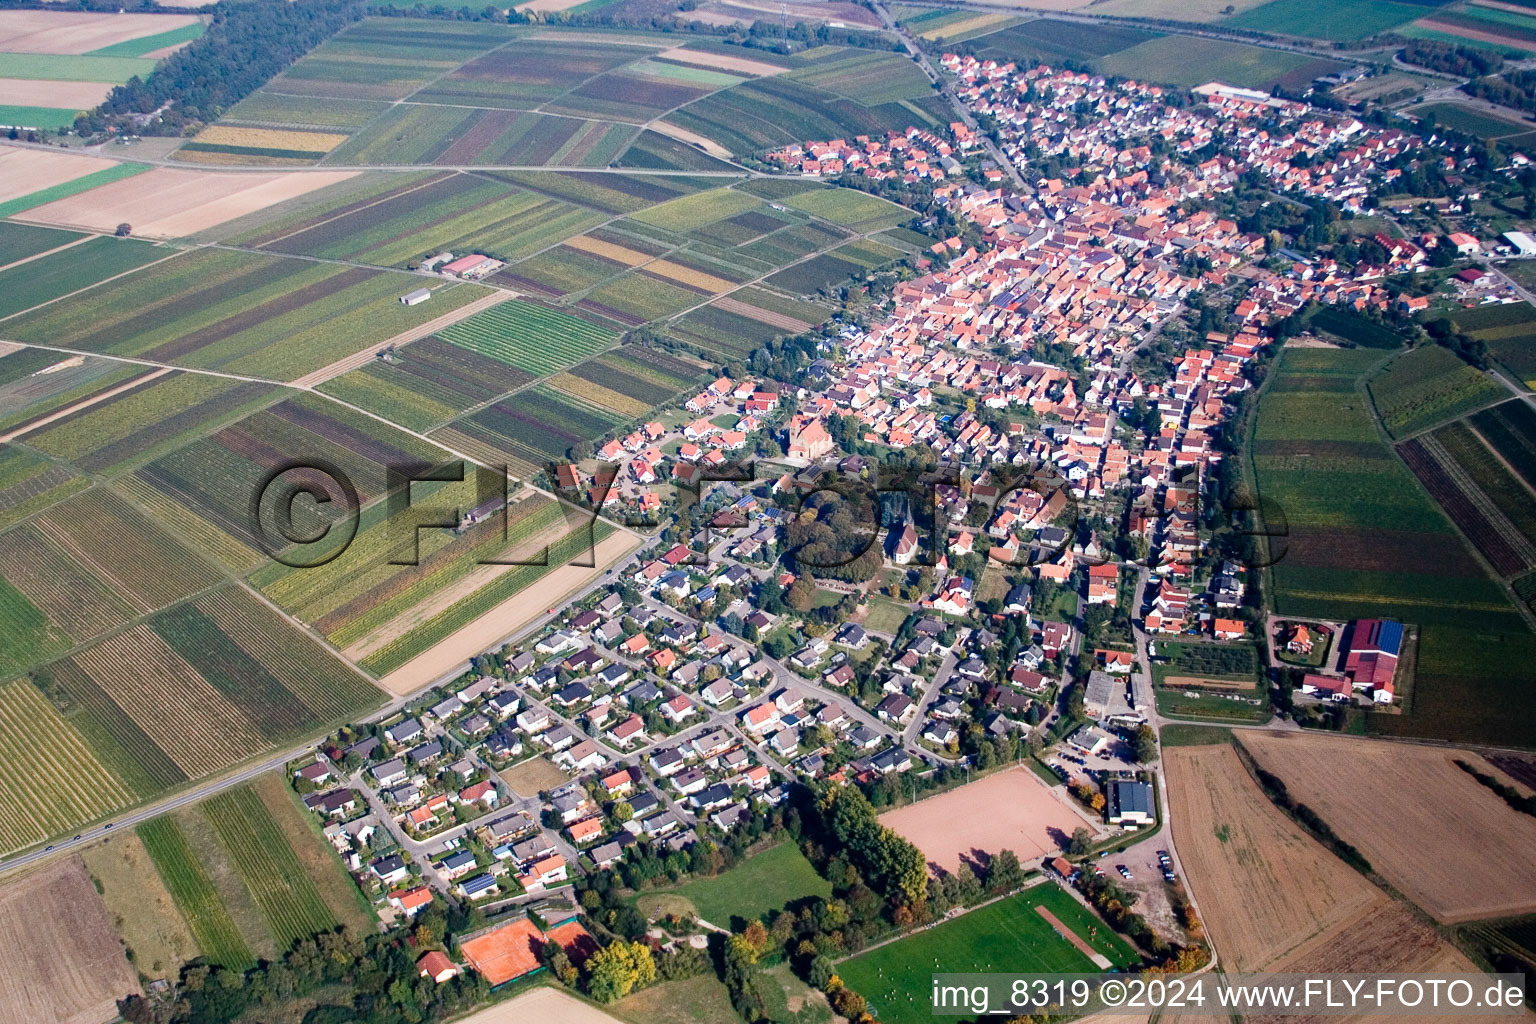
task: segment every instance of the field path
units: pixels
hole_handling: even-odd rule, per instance
[[[0,267],[0,273],[30,262],[62,251],[100,236],[88,233],[77,239],[51,249],[28,256]]]
[[[38,419],[27,422],[7,433],[0,435],[0,443],[7,443],[61,419],[172,372],[168,367],[160,367],[146,374],[138,375],[114,387],[81,400]]]
[[[291,386],[307,389],[313,388],[335,377],[364,365],[387,348],[403,346],[513,297],[515,293],[499,291],[487,295],[467,305],[457,308],[426,322],[289,382]]]

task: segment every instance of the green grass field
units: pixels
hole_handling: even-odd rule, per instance
[[[927,1024],[935,1019],[929,996],[933,973],[1037,972],[1054,973],[1097,971],[1093,963],[1057,931],[1035,908],[1044,907],[1117,966],[1125,967],[1140,961],[1134,949],[1054,883],[1046,883],[838,964],[837,972],[846,984],[867,998],[870,1009],[884,1024]],[[1097,928],[1097,936],[1090,939],[1090,928]]]
[[[154,69],[156,61],[123,56],[66,55],[0,52],[0,78],[85,82],[124,83],[134,76],[145,77]]]
[[[0,127],[14,127],[26,129],[53,129],[66,127],[72,125],[75,119],[83,110],[75,109],[10,105],[0,105]]]
[[[255,958],[224,905],[213,882],[189,844],[176,819],[168,814],[139,825],[137,832],[163,881],[186,921],[200,950],[210,961],[235,970],[242,970],[255,964]]]
[[[1332,0],[1323,6],[1306,0],[1273,0],[1241,13],[1222,23],[1234,27],[1332,41],[1354,40],[1373,35],[1424,16],[1427,12],[1424,6],[1387,0]]]
[[[139,37],[90,51],[88,55],[97,56],[139,57],[165,47],[193,40],[202,36],[207,27],[199,22],[167,31]]]
[[[1334,61],[1293,53],[1210,39],[1185,36],[1163,36],[1104,57],[1095,63],[1100,71],[1141,80],[1191,86],[1214,80],[1243,87],[1267,90],[1277,83],[1294,88],[1304,87],[1316,77],[1338,69],[1342,66]]]
[[[1424,126],[1430,124],[1486,139],[1494,139],[1523,133],[1530,130],[1530,125],[1494,117],[1458,104],[1450,103],[1433,103],[1409,108],[1410,112],[1417,117]]]
[[[810,896],[831,897],[831,885],[818,875],[793,842],[785,842],[751,857],[719,876],[696,879],[676,888],[645,893],[638,898],[642,912],[651,907],[672,905],[665,897],[679,897],[691,905],[703,919],[722,927],[732,927],[732,919],[754,920],[781,909],[790,902]]]

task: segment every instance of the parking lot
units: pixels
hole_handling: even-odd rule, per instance
[[[1171,887],[1163,878],[1163,868],[1158,859],[1158,851],[1167,849],[1166,833],[1160,833],[1140,841],[1133,835],[1126,837],[1127,846],[1118,852],[1116,843],[1103,857],[1092,862],[1108,877],[1112,878],[1125,890],[1137,893],[1139,898],[1134,909],[1145,917],[1161,935],[1184,937],[1186,933],[1178,921],[1170,899]],[[1125,879],[1116,868],[1122,865],[1131,873],[1131,879]],[[1183,879],[1178,877],[1177,884],[1183,884]]]

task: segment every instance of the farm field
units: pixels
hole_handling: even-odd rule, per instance
[[[1530,15],[1470,3],[1455,10],[1435,9],[1405,29],[1406,33],[1414,35],[1425,34],[1433,38],[1448,39],[1466,44],[1493,46],[1504,52],[1536,51],[1536,23]]]
[[[1530,124],[1495,117],[1456,103],[1437,103],[1411,107],[1412,113],[1423,123],[1431,117],[1434,125],[1485,139],[1494,139],[1521,134],[1530,130]]]
[[[1174,836],[1187,879],[1224,962],[1237,971],[1269,970],[1303,945],[1343,923],[1362,920],[1379,911],[1387,900],[1375,887],[1307,835],[1270,802],[1250,776],[1229,743],[1216,745],[1168,747],[1163,751]]]
[[[1501,592],[1463,545],[1454,542],[1451,525],[1377,433],[1357,381],[1384,357],[1373,350],[1284,349],[1260,400],[1252,452],[1259,497],[1271,527],[1285,532],[1271,542],[1276,609],[1280,614],[1344,619],[1383,614],[1403,621],[1483,628],[1511,610]],[[1424,551],[1437,551],[1433,564],[1425,563]]]
[[[187,253],[77,297],[68,304],[38,309],[7,323],[7,334],[17,339],[84,351],[136,357],[288,381],[320,368],[489,293],[477,284],[459,283],[439,287],[430,303],[407,307],[396,300],[406,287],[395,273],[223,250],[205,249]],[[119,244],[120,240],[102,239],[103,244]]]
[[[279,949],[286,949],[297,940],[331,927],[336,923],[314,883],[257,794],[247,786],[218,793],[200,806],[252,897]]]
[[[1536,911],[1536,865],[1520,852],[1536,842],[1536,821],[1516,811],[1452,762],[1457,756],[1476,761],[1461,751],[1316,735],[1250,735],[1238,739],[1260,765],[1283,780],[1292,798],[1312,808],[1401,892],[1442,923]],[[1350,778],[1349,786],[1336,785],[1339,778]]]
[[[1024,22],[986,34],[972,41],[982,56],[1000,60],[1017,60],[1021,54],[1053,63],[1069,60],[1092,64],[1096,59],[1159,37],[1157,33],[1116,25],[1085,24],[1054,19],[1048,17]]]
[[[6,528],[45,507],[88,486],[88,482],[68,469],[14,445],[0,446],[0,529]]]
[[[1337,61],[1217,40],[1184,36],[1163,36],[1109,55],[1096,62],[1097,69],[1104,73],[1178,85],[1192,86],[1215,80],[1243,87],[1267,90],[1277,84],[1289,88],[1305,88],[1315,78],[1341,69]]]
[[[140,990],[137,976],[113,930],[111,917],[78,858],[72,857],[10,880],[0,889],[0,940],[11,953],[0,968],[0,989],[8,994],[0,1010],[2,1024],[70,1024],[114,1019],[116,999]]]
[[[1333,41],[1361,39],[1409,22],[1424,15],[1426,6],[1415,3],[1398,3],[1391,0],[1345,0],[1320,8],[1303,0],[1272,0],[1222,21],[1228,25],[1245,29]]]
[[[198,955],[199,951],[185,920],[156,869],[143,842],[135,831],[123,830],[104,842],[97,843],[82,851],[81,858],[93,881],[98,885],[107,910],[117,924],[116,930],[124,945],[134,951],[136,965],[152,978],[166,977],[182,964]]]
[[[124,274],[172,254],[141,240],[96,237],[64,250],[40,256],[33,260],[0,272],[0,317],[8,317]],[[9,321],[5,333],[12,338],[19,338],[14,321]]]
[[[1010,768],[956,789],[880,815],[881,824],[898,832],[921,850],[934,871],[954,872],[963,862],[980,862],[1005,849],[1012,850],[1023,863],[1053,856],[1059,851],[1058,836],[1068,837],[1080,826],[1098,833],[1101,828],[1052,792],[1027,768]]]
[[[1005,971],[1032,972],[1087,972],[1095,969],[1091,961],[1058,933],[1037,908],[1044,908],[1113,963],[1123,967],[1140,961],[1135,952],[1110,930],[1101,926],[1097,937],[1090,939],[1090,928],[1100,923],[1058,886],[1049,881],[838,964],[838,974],[850,988],[864,996],[880,1020],[894,1024],[916,1024],[933,1019],[932,1007],[926,998],[934,973]]]
[[[1505,367],[1509,377],[1529,389],[1536,386],[1536,312],[1528,303],[1513,303],[1455,312],[1453,319],[1458,328],[1485,342],[1492,356]],[[1532,283],[1534,279],[1525,263],[1505,264],[1502,269],[1521,283]]]
[[[135,235],[157,238],[181,238],[345,180],[358,173],[350,171],[307,173],[259,172],[213,172],[160,166],[122,180],[104,183],[86,191],[29,208],[24,215],[26,220],[111,234],[120,223],[130,223]]]
[[[736,155],[755,153],[796,141],[841,137],[949,123],[946,109],[921,75],[880,71],[872,74],[864,64],[868,51],[850,51],[839,56],[851,62],[841,75],[831,67],[815,77],[823,85],[819,88],[781,76],[761,78],[710,94],[668,114],[668,122],[713,141]],[[888,59],[911,63],[886,53]]]
[[[189,841],[180,815],[165,815],[141,824],[136,831],[160,877],[190,929],[197,946],[210,961],[234,969],[242,969],[255,963],[249,944],[232,917],[210,872],[225,867],[221,862],[204,861]]]
[[[1449,350],[1437,345],[1425,345],[1414,349],[1392,361],[1384,371],[1370,378],[1367,387],[1385,426],[1394,437],[1402,438],[1489,404],[1508,392],[1489,376],[1464,362]]]
[[[648,915],[655,907],[664,912],[677,912],[685,905],[703,919],[721,927],[731,928],[735,919],[746,921],[762,918],[782,909],[791,902],[813,896],[831,898],[831,885],[818,875],[793,841],[787,841],[755,854],[718,876],[695,879],[675,889],[648,891],[638,897],[638,906]]]
[[[573,449],[579,449],[624,426],[636,418],[633,414],[616,413],[546,385],[541,385],[495,403],[454,422],[450,429],[526,465],[542,467],[553,461],[563,461]]]
[[[439,336],[444,340],[464,349],[495,360],[532,375],[540,376],[568,366],[609,346],[617,340],[617,334],[575,317],[526,302],[511,300],[444,329]]]
[[[528,1020],[548,1021],[552,1024],[625,1024],[621,1020],[557,988],[541,986],[519,994],[512,998],[478,1011],[462,1019],[458,1024],[516,1024]]]
[[[1527,403],[1516,399],[1475,414],[1467,421],[1511,469],[1518,476],[1529,486],[1536,488],[1536,414]]]
[[[1501,575],[1513,575],[1536,560],[1536,498],[1465,423],[1454,423],[1438,429],[1422,441],[1421,459],[1426,453],[1437,466],[1428,468],[1425,478],[1427,487],[1432,479],[1441,489],[1431,486],[1431,492],[1445,497],[1447,511]],[[1452,479],[1442,481],[1438,468]]]
[[[598,224],[602,215],[568,202],[526,190],[456,172],[417,175],[380,175],[325,191],[295,213],[263,223],[259,229],[237,234],[241,244],[274,252],[353,260],[381,266],[411,266],[440,251],[479,252],[506,261],[519,259]]]
[[[396,695],[414,692],[474,655],[498,644],[537,618],[545,606],[554,606],[598,577],[606,568],[633,551],[639,545],[635,536],[600,523],[594,529],[578,528],[549,547],[548,566],[519,567],[494,579],[492,583],[431,620],[410,645],[386,650],[369,661],[369,667],[381,673],[379,686]]]
[[[366,365],[325,382],[319,387],[325,393],[378,414],[409,429],[425,432],[454,418],[467,409],[532,382],[535,376],[432,335],[395,351],[387,360],[371,359]]]
[[[18,262],[81,240],[86,236],[76,233],[6,221],[0,223],[0,268]]]
[[[1170,18],[1192,22],[1223,22],[1235,14],[1263,5],[1269,0],[1238,0],[1230,5],[1219,0],[1108,0],[1094,6],[1096,12],[1119,17]]]
[[[11,853],[103,816],[133,802],[133,795],[98,759],[79,732],[63,719],[35,687],[22,678],[0,685],[0,761],[7,767],[0,777],[0,795],[7,810],[0,818],[0,852]],[[47,751],[47,757],[39,757],[39,751]]]
[[[87,12],[32,10],[8,10],[0,13],[0,52],[39,54],[83,54],[124,49],[144,53],[169,45],[158,38],[167,34],[183,35],[201,22],[193,15],[134,13],[119,17],[117,12]]]

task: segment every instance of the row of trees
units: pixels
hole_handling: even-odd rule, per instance
[[[83,136],[111,131],[151,135],[179,135],[190,126],[213,119],[319,44],[364,14],[356,0],[250,0],[246,2],[218,4],[205,34],[165,59],[146,79],[136,77],[113,89],[99,108],[76,119],[74,127]]]

